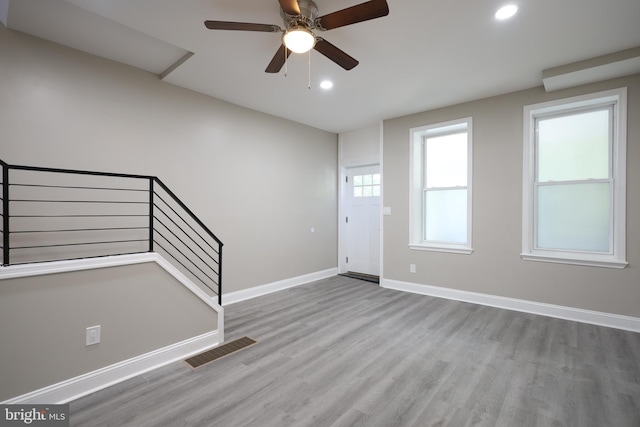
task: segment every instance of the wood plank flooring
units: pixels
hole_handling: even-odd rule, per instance
[[[224,426],[323,426],[546,426],[640,427],[640,334],[523,313],[383,289],[371,283],[338,276],[225,307],[227,341],[247,335],[258,341],[255,345],[194,370],[180,361],[74,401],[70,406],[72,426]]]

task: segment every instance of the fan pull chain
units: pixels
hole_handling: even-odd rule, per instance
[[[310,91],[311,87],[311,50],[309,50],[308,53],[308,88]]]
[[[284,58],[285,62],[284,63],[285,69],[284,76],[287,77],[288,73],[288,68],[287,66],[288,62],[287,53],[287,49],[285,46],[284,53]]]

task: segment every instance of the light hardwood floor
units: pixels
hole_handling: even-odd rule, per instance
[[[640,334],[602,327],[379,288],[376,284],[337,276],[226,307],[226,340],[247,336],[258,340],[257,344],[195,370],[179,361],[70,403],[72,426],[261,426],[509,426],[551,426],[640,427]]]

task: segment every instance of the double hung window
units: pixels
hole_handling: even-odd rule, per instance
[[[410,248],[418,249],[465,253],[471,253],[471,204],[472,200],[471,183],[471,164],[472,154],[471,131],[472,122],[471,117],[459,120],[411,129],[411,147]]]
[[[626,89],[612,91],[525,107],[524,114],[525,131],[524,140],[523,215],[523,258],[529,260],[557,262],[621,268],[625,267],[625,186],[626,144],[625,140],[626,118]]]

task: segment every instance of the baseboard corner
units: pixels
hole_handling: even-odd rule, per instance
[[[223,306],[247,300],[282,290],[301,285],[311,282],[335,276],[339,273],[337,267],[327,269],[270,283],[269,283],[234,292],[223,294],[222,298]]]

